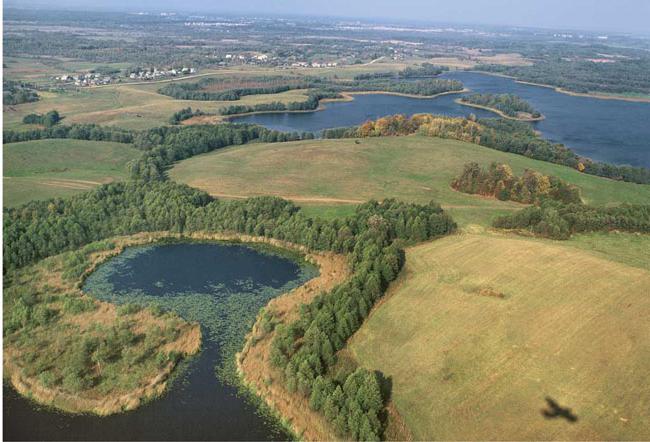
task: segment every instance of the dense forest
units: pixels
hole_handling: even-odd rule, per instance
[[[519,117],[520,113],[530,114],[531,118],[537,118],[541,117],[540,112],[536,110],[527,102],[516,95],[512,94],[471,94],[461,98],[461,102],[497,109],[506,115],[515,118]]]
[[[328,294],[321,294],[312,303],[301,308],[299,320],[279,327],[273,345],[273,363],[283,370],[287,388],[310,397],[311,408],[322,412],[341,436],[362,440],[380,440],[385,423],[383,408],[386,400],[376,373],[360,368],[334,375],[329,370],[336,362],[336,352],[358,328],[390,282],[397,276],[405,257],[399,245],[430,239],[455,230],[455,223],[437,204],[417,205],[388,200],[381,203],[372,201],[359,206],[352,217],[328,221],[308,218],[292,203],[274,197],[261,197],[240,201],[221,202],[200,191],[168,181],[142,182],[131,181],[106,185],[71,198],[29,203],[21,207],[4,210],[4,261],[5,281],[11,282],[13,270],[58,253],[113,236],[146,231],[226,231],[271,237],[304,245],[313,250],[328,250],[348,254],[353,276]]]
[[[40,98],[37,92],[34,85],[21,81],[3,80],[3,105],[14,105],[31,102],[38,101]]]
[[[418,133],[423,135],[454,139],[474,143],[498,150],[517,154],[540,160],[564,165],[588,174],[642,184],[650,184],[650,169],[640,167],[620,166],[599,162],[580,156],[562,144],[556,144],[540,138],[528,124],[518,121],[503,119],[484,119],[448,117],[428,114],[418,114],[409,118],[402,115],[395,115],[368,122],[356,127],[331,129],[322,131],[323,138],[365,137],[376,136],[394,136]]]
[[[493,224],[496,228],[525,230],[537,235],[554,239],[567,239],[574,233],[621,231],[645,233],[650,233],[650,205],[623,205],[615,207],[596,207],[579,204],[564,204],[554,201],[546,200],[539,206],[531,206],[515,213],[497,218]]]
[[[528,66],[479,65],[476,69],[513,76],[519,80],[555,86],[579,93],[585,93],[594,92],[620,94],[631,93],[650,94],[650,78],[647,73],[650,69],[650,59],[646,58],[632,59],[618,58],[609,62],[594,62],[586,60],[576,61],[569,61],[561,57],[544,59]]]
[[[545,175],[527,168],[521,177],[515,176],[510,166],[506,164],[491,163],[488,168],[481,168],[479,164],[473,162],[465,165],[462,174],[451,182],[451,186],[456,190],[466,193],[495,197],[503,201],[510,200],[528,204],[537,204],[548,198],[566,203],[581,203],[580,192],[579,188],[556,177]]]
[[[464,87],[462,82],[456,80],[438,79],[425,79],[413,81],[372,80],[362,81],[357,81],[349,83],[341,83],[337,86],[333,86],[335,90],[351,92],[358,91],[377,91],[397,93],[424,96],[431,96],[447,92],[457,92],[462,91]]]

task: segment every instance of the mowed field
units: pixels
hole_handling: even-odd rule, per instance
[[[177,164],[169,173],[172,179],[204,190],[218,197],[234,198],[270,194],[294,200],[314,215],[337,216],[350,212],[356,204],[371,199],[395,198],[422,203],[435,200],[448,209],[461,225],[475,224],[486,225],[497,215],[522,208],[521,204],[460,193],[450,188],[450,181],[462,172],[465,162],[474,161],[487,166],[492,161],[508,163],[518,175],[526,168],[557,176],[579,186],[585,202],[598,205],[615,205],[623,202],[650,204],[650,186],[619,182],[583,174],[566,167],[529,159],[522,156],[503,153],[470,143],[420,136],[331,140],[316,140],[271,144],[253,144],[221,150],[188,159]]]
[[[3,145],[3,194],[4,200],[3,205],[9,207],[18,205],[34,199],[39,200],[55,197],[64,197],[88,190],[100,184],[123,179],[127,176],[126,163],[140,155],[139,151],[127,144],[106,142],[60,139],[50,139],[8,144]]]
[[[650,364],[650,271],[606,260],[597,254],[563,246],[561,242],[541,241],[495,234],[458,234],[408,249],[405,270],[352,340],[349,348],[363,366],[381,371],[392,380],[392,399],[417,439],[468,440],[538,440],[559,439],[592,440],[650,439],[650,384],[647,377]],[[546,398],[555,401],[575,422],[561,416],[544,416],[543,411],[550,411]]]

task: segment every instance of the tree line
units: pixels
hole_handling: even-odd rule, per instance
[[[178,99],[189,100],[216,101],[236,101],[244,96],[251,95],[274,94],[296,89],[305,89],[315,87],[314,82],[290,77],[255,77],[241,81],[242,83],[254,84],[255,86],[229,88],[219,91],[210,91],[208,88],[215,84],[221,85],[226,87],[233,82],[229,79],[206,78],[194,83],[180,83],[172,82],[158,90],[159,93]]]
[[[3,130],[3,144],[44,139],[59,138],[63,138],[98,141],[108,141],[122,143],[132,143],[136,132],[128,130],[106,126],[102,126],[95,124],[74,124],[70,125],[55,125],[51,127],[40,128],[24,130]]]
[[[196,116],[207,115],[199,109],[194,110],[190,107],[188,107],[176,112],[171,116],[169,120],[170,124],[176,125],[183,121],[190,119]]]
[[[489,167],[484,169],[478,163],[472,162],[466,164],[461,175],[454,179],[451,184],[452,188],[461,192],[494,197],[503,201],[510,200],[528,204],[539,204],[543,200],[548,198],[565,203],[581,203],[580,191],[578,187],[553,176],[548,176],[532,170],[526,169],[521,177],[516,177],[508,164],[491,163]]]
[[[597,92],[618,94],[631,93],[650,94],[650,79],[647,74],[650,67],[650,60],[646,57],[636,57],[629,59],[622,58],[606,63],[596,63],[588,60],[568,61],[561,56],[554,56],[537,62],[530,66],[507,66],[490,64],[477,66],[478,70],[508,75],[524,81],[555,86],[579,93]]]
[[[599,162],[580,156],[566,146],[541,139],[528,124],[513,120],[488,118],[478,120],[473,116],[466,118],[450,117],[427,114],[418,114],[411,117],[395,115],[368,121],[359,126],[322,131],[323,138],[344,138],[407,135],[417,133],[424,135],[470,142],[501,151],[523,155],[530,158],[567,166],[588,174],[640,184],[650,184],[650,169],[640,167],[620,166]]]
[[[434,79],[425,79],[414,81],[375,80],[359,81],[336,85],[335,89],[341,91],[353,92],[354,91],[377,91],[398,93],[425,96],[430,96],[446,92],[461,91],[464,87],[462,82],[455,80],[432,78]]]
[[[317,90],[309,93],[306,101],[285,103],[277,101],[266,103],[261,103],[253,105],[234,105],[219,109],[220,115],[231,115],[256,112],[270,112],[297,111],[314,110],[318,108],[321,99],[342,98],[338,92],[331,90]]]
[[[623,205],[615,207],[598,207],[579,204],[566,204],[548,200],[537,206],[531,206],[515,213],[499,217],[494,221],[493,226],[498,228],[524,230],[540,236],[563,240],[570,238],[572,234],[578,233],[620,231],[646,233],[650,233],[650,205]]]
[[[254,141],[263,142],[278,142],[293,141],[303,139],[311,139],[315,136],[309,132],[300,134],[296,132],[290,133],[271,130],[260,126],[245,124],[224,123],[217,125],[199,125],[168,127],[162,127],[136,133],[133,138],[133,143],[135,147],[143,150],[143,154],[138,158],[129,162],[127,166],[131,178],[142,181],[162,180],[166,179],[166,171],[174,162],[231,145],[239,145]]]
[[[354,76],[354,80],[370,80],[385,79],[408,78],[434,77],[440,75],[440,74],[449,70],[449,68],[445,66],[440,66],[425,62],[418,66],[409,66],[396,73],[392,72],[378,72],[358,74]]]
[[[506,115],[516,118],[521,113],[530,114],[532,118],[537,118],[541,117],[540,112],[536,110],[527,102],[518,96],[513,94],[491,94],[473,94],[462,97],[461,101],[465,103],[473,104],[487,107],[499,110]]]

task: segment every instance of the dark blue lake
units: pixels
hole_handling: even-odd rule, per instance
[[[257,407],[239,394],[236,388],[215,374],[215,368],[228,373],[228,362],[241,347],[243,340],[259,310],[272,298],[305,282],[317,274],[317,269],[293,257],[285,257],[264,249],[258,250],[242,245],[215,243],[174,243],[130,248],[122,254],[101,265],[87,280],[84,289],[96,297],[118,303],[130,302],[153,303],[177,312],[186,319],[199,322],[202,326],[203,340],[201,352],[181,367],[181,373],[173,382],[165,395],[133,411],[106,417],[64,414],[40,407],[21,397],[11,388],[4,385],[4,440],[286,440],[288,436],[273,419],[260,414]]]
[[[460,80],[473,92],[484,93],[511,93],[519,95],[546,116],[545,120],[531,124],[547,139],[567,145],[580,154],[596,160],[619,164],[650,167],[650,103],[633,102],[572,96],[557,92],[550,88],[522,84],[507,78],[471,72],[449,72],[442,77]],[[305,113],[279,113],[252,115],[233,118],[233,121],[260,124],[270,128],[286,131],[306,131],[317,132],[323,129],[358,125],[367,120],[398,113],[408,115],[419,113],[429,113],[453,116],[466,116],[473,113],[480,117],[496,117],[493,113],[459,105],[453,101],[460,96],[452,94],[432,99],[422,99],[380,94],[367,95],[356,95],[354,101],[327,103],[325,110]]]

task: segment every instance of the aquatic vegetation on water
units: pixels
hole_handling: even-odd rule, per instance
[[[252,276],[245,278],[221,282],[207,280],[200,290],[187,291],[175,284],[172,275],[166,275],[164,280],[157,280],[152,283],[152,291],[146,288],[128,289],[121,288],[114,279],[117,274],[120,280],[138,278],[131,264],[135,258],[144,256],[162,245],[148,245],[148,246],[128,248],[120,255],[110,260],[98,268],[86,281],[84,290],[97,298],[117,304],[137,304],[175,312],[186,320],[200,323],[204,331],[203,335],[207,345],[217,345],[219,357],[215,362],[217,375],[222,382],[236,386],[235,354],[242,349],[245,336],[250,330],[260,309],[266,305],[270,299],[301,285],[318,274],[316,267],[303,261],[297,263],[295,253],[282,253],[283,257],[292,259],[299,267],[295,278],[279,287],[279,279],[272,278],[269,286],[256,282],[254,274],[256,268],[251,268]],[[268,247],[256,247],[255,250],[262,255],[277,256],[274,250]]]

